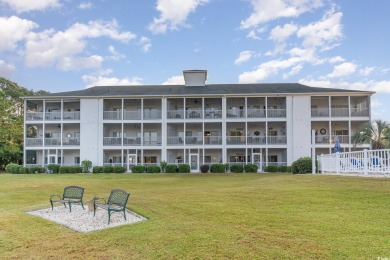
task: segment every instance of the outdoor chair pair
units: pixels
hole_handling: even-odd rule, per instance
[[[110,224],[111,214],[114,212],[123,212],[124,218],[126,221],[126,207],[130,193],[120,189],[116,189],[111,191],[110,195],[107,201],[102,198],[93,198],[93,204],[94,216],[95,216],[97,208],[101,208],[108,211],[108,224]],[[50,203],[53,211],[53,203],[63,203],[66,208],[66,204],[68,204],[71,213],[72,204],[80,204],[84,210],[83,200],[84,188],[77,186],[66,186],[64,190],[62,197],[58,195],[52,195],[50,198]]]

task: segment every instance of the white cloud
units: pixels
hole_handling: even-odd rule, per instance
[[[195,12],[196,8],[201,5],[208,3],[208,0],[157,0],[157,5],[156,9],[160,12],[160,17],[154,18],[152,23],[149,24],[148,28],[151,32],[155,34],[164,33],[168,30],[176,30],[180,26],[186,26],[185,22],[188,16],[191,12]]]
[[[184,79],[184,77],[182,76],[173,76],[169,78],[164,82],[163,81],[162,85],[183,85],[185,84]]]
[[[331,88],[348,89],[353,90],[372,91],[382,93],[390,93],[390,81],[377,81],[373,80],[369,81],[362,81],[360,82],[358,81],[355,82],[341,81],[321,80],[309,79],[300,79],[299,83],[310,86],[317,87]]]
[[[248,61],[249,59],[253,57],[254,53],[255,52],[249,51],[242,51],[239,56],[235,61],[234,64],[238,65]]]
[[[143,37],[145,36],[141,37],[138,43],[138,45],[140,45],[143,47],[141,48],[144,53],[145,53],[149,52],[151,47],[152,47],[151,40],[147,37]]]
[[[324,15],[324,16],[321,20],[307,25],[302,27],[297,31],[297,36],[304,39],[302,45],[305,48],[311,48],[316,47],[323,51],[331,49],[338,45],[343,35],[341,30],[342,28],[341,23],[342,13],[340,12],[335,13],[333,9]]]
[[[130,85],[141,85],[142,78],[136,77],[134,77],[130,79],[126,77],[121,79],[114,77],[106,77],[102,75],[95,76],[93,75],[82,75],[82,80],[87,84],[84,88],[88,88],[96,86],[109,86]]]
[[[342,77],[347,76],[352,74],[356,71],[357,67],[357,65],[353,63],[349,62],[345,62],[341,64],[336,66],[335,65],[333,72],[327,75],[327,76],[331,78]]]
[[[7,77],[15,71],[15,66],[12,64],[6,64],[6,62],[2,60],[0,60],[0,76],[5,77]]]
[[[110,55],[109,59],[117,61],[122,59],[125,58],[125,55],[121,54],[122,53],[117,52],[114,46],[110,45],[108,48],[109,53],[110,51],[111,57]]]
[[[288,73],[283,74],[283,78],[286,79],[290,77],[299,73],[303,67],[302,65],[296,65],[298,66],[294,66]]]
[[[345,59],[339,56],[335,56],[337,57],[333,57],[329,59],[330,64],[331,63],[335,63],[344,62],[345,60]]]
[[[8,5],[14,10],[19,13],[24,12],[34,11],[38,11],[43,10],[49,8],[56,8],[60,6],[60,4],[58,0],[0,0],[0,2]]]
[[[25,59],[26,65],[30,67],[43,67],[54,66],[64,70],[77,70],[92,67],[92,68],[99,67],[104,58],[96,55],[82,56],[87,44],[86,39],[91,38],[106,37],[123,42],[127,42],[135,38],[135,35],[130,32],[120,32],[117,24],[114,20],[110,22],[104,21],[92,21],[87,24],[83,24],[77,23],[73,25],[68,29],[64,31],[45,30],[39,33],[30,33],[26,42]]]
[[[375,69],[375,67],[367,67],[360,69],[359,72],[361,75],[366,77],[370,75]]]
[[[251,0],[251,3],[254,10],[252,14],[245,20],[241,22],[241,28],[246,29],[257,26],[264,23],[280,18],[297,17],[303,13],[320,7],[323,5],[322,0],[263,0]]]
[[[271,30],[270,36],[270,40],[271,39],[277,42],[282,42],[284,41],[298,30],[298,27],[295,25],[291,23],[287,23],[289,24],[285,24],[282,28],[281,26],[277,26]]]
[[[83,10],[90,9],[93,7],[92,3],[90,2],[81,2],[78,8]]]
[[[17,47],[17,43],[25,39],[29,32],[33,29],[38,27],[38,25],[31,21],[14,16],[8,18],[4,17],[0,17],[0,40],[0,52],[5,50],[14,51]]]

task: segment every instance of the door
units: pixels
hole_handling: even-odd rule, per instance
[[[127,171],[130,172],[131,172],[131,167],[137,165],[137,159],[136,161],[137,155],[135,154],[130,154],[128,155],[127,166]]]
[[[252,161],[254,165],[255,163],[258,167],[258,172],[261,172],[262,170],[262,154],[260,153],[253,153],[252,156]]]
[[[191,173],[192,172],[199,172],[199,155],[197,154],[190,154],[189,158],[190,158]]]
[[[56,164],[56,155],[49,155],[49,163],[47,164]]]

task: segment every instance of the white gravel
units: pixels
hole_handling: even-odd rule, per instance
[[[107,210],[101,209],[102,208],[97,209],[95,217],[93,215],[93,209],[92,211],[88,209],[88,205],[84,205],[85,210],[84,211],[80,205],[72,205],[72,212],[69,212],[69,207],[65,208],[62,204],[62,206],[56,206],[52,211],[51,207],[49,208],[26,212],[28,214],[41,217],[47,220],[52,221],[77,232],[86,233],[113,227],[130,224],[138,222],[147,220],[146,218],[138,214],[128,210],[126,210],[126,216],[127,220],[124,219],[122,212],[115,212],[111,214],[111,221],[108,226],[108,215]]]

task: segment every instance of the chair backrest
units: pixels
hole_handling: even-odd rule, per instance
[[[116,190],[112,190],[108,200],[107,203],[108,204],[114,204],[123,207],[125,207],[127,203],[130,193],[120,189],[114,189]]]
[[[84,190],[84,188],[77,186],[68,186],[64,188],[63,199],[65,198],[76,199],[82,199]]]

